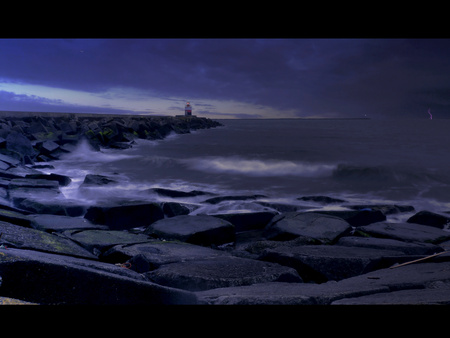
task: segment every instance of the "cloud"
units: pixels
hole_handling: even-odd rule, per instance
[[[450,81],[446,75],[450,70],[450,40],[356,39],[104,39],[46,40],[8,39],[0,41],[0,77],[6,81],[89,93],[98,99],[108,100],[111,108],[126,109],[125,101],[135,101],[135,111],[174,111],[178,105],[183,106],[185,100],[190,100],[198,110],[218,115],[219,111],[236,116],[258,115],[263,116],[361,116],[366,113],[378,115],[399,115],[420,114],[424,107],[431,106],[444,114],[449,114],[446,94]],[[230,101],[244,105],[241,111],[228,110]],[[151,97],[157,105],[143,107]],[[96,105],[78,102],[93,107],[106,107],[106,102]],[[35,104],[45,104],[43,100],[35,98]],[[56,103],[46,102],[50,106]]]

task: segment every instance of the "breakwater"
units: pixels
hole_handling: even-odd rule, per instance
[[[30,164],[34,162],[44,162],[56,159],[65,152],[70,152],[81,139],[86,139],[94,149],[107,148],[114,148],[123,149],[131,147],[136,138],[153,140],[158,139],[163,139],[171,133],[183,134],[188,133],[192,130],[208,128],[220,126],[220,123],[206,118],[161,116],[154,117],[138,116],[51,113],[38,115],[24,112],[20,113],[2,112],[0,116],[0,146],[3,146],[3,153],[20,159],[23,164]]]

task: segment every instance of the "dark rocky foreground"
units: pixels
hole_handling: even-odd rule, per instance
[[[172,132],[187,132],[192,129],[215,127],[215,122],[206,119],[111,117],[71,116],[55,117],[0,118],[0,256],[0,304],[241,304],[323,304],[450,304],[450,247],[449,214],[416,211],[411,206],[391,205],[347,205],[347,210],[307,212],[296,206],[270,203],[266,196],[212,196],[207,192],[158,189],[153,192],[170,198],[170,202],[114,199],[98,205],[82,205],[66,199],[60,192],[60,187],[70,184],[70,177],[59,175],[46,175],[39,171],[39,161],[47,162],[72,148],[83,136],[95,147],[131,147],[134,137],[161,138]],[[217,204],[233,201],[248,201],[263,206],[262,211],[213,215],[189,215],[196,205],[185,202],[190,198],[204,198],[202,203]],[[83,184],[94,186],[113,184],[107,176],[88,175]],[[298,200],[311,201],[325,206],[338,202],[328,196],[303,196]],[[407,212],[413,215],[405,222],[387,222],[387,216]]]

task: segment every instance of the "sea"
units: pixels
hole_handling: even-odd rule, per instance
[[[344,210],[350,205],[385,204],[407,205],[415,207],[414,213],[421,210],[440,212],[450,211],[450,120],[444,119],[252,119],[220,120],[222,127],[193,131],[188,134],[172,134],[162,140],[137,140],[132,148],[123,150],[103,149],[99,152],[92,149],[86,141],[80,142],[74,151],[51,163],[55,168],[46,171],[67,175],[72,178],[72,183],[61,190],[66,198],[93,204],[113,198],[182,202],[192,206],[192,214],[206,214],[257,211],[267,210],[270,203],[293,205],[305,210],[327,209]],[[183,198],[174,198],[159,196],[151,188],[163,188],[188,192],[193,190],[220,195],[260,195],[256,200],[226,201],[215,205],[204,203],[208,195]],[[119,183],[87,188],[80,188],[87,174],[97,174],[111,177]],[[339,203],[324,204],[320,202],[298,200],[305,196],[326,196],[346,201]],[[389,221],[402,221],[411,214],[391,215]]]

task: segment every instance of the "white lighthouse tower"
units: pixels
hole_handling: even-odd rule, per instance
[[[187,102],[185,108],[185,116],[192,116],[192,108],[189,102]]]

